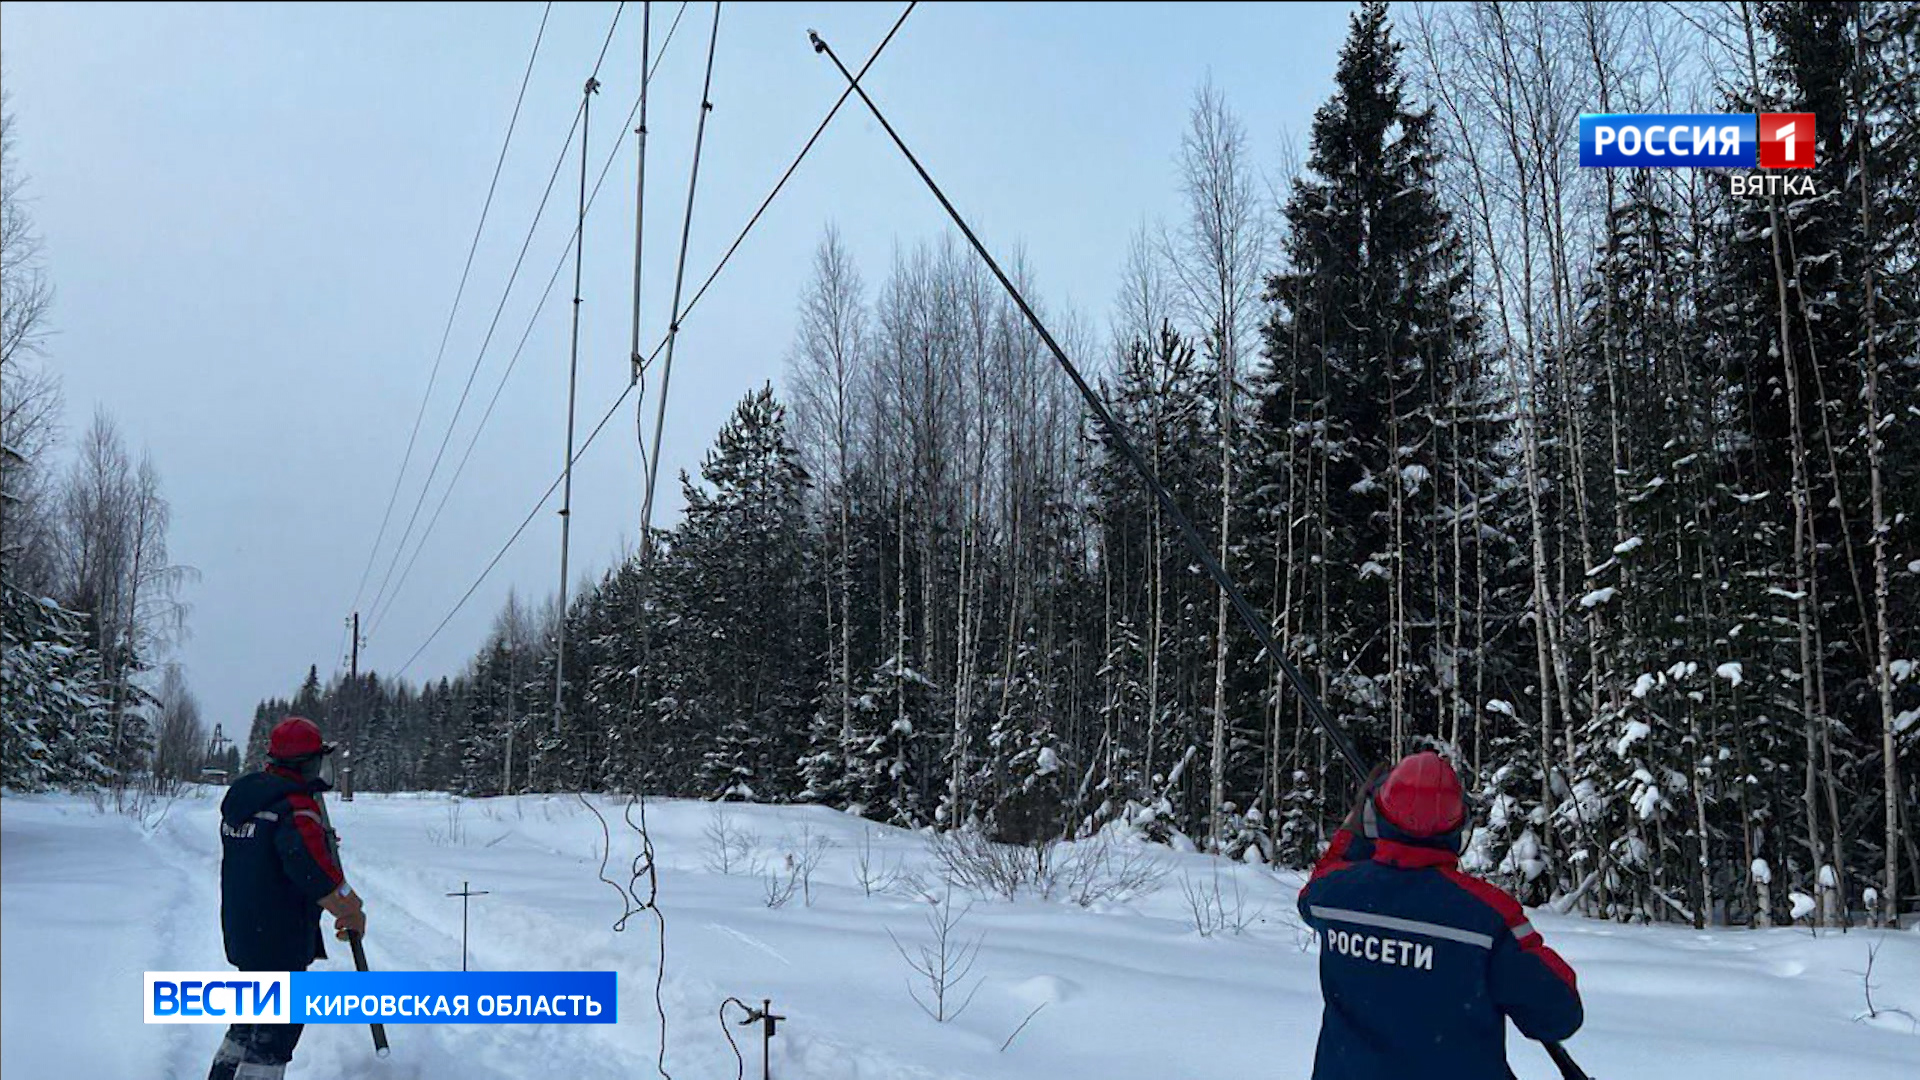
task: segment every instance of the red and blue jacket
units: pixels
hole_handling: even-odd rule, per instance
[[[344,883],[332,833],[319,800],[327,785],[321,780],[305,780],[290,770],[273,767],[239,777],[230,787],[222,803],[221,921],[228,962],[244,971],[300,971],[325,954],[319,900]]]
[[[1299,911],[1318,936],[1324,1009],[1313,1080],[1512,1080],[1505,1052],[1507,1020],[1532,1039],[1563,1040],[1578,1030],[1584,1016],[1573,972],[1532,927],[1521,905],[1499,888],[1459,871],[1454,850],[1405,839],[1370,839],[1339,831],[1299,896]]]

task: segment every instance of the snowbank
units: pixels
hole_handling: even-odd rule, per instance
[[[890,933],[910,947],[924,939],[933,866],[922,837],[823,810],[666,802],[650,808],[668,928],[668,1069],[680,1080],[725,1080],[736,1066],[713,1015],[723,997],[768,998],[790,1019],[775,1042],[773,1075],[789,1080],[1285,1077],[1309,1076],[1320,1007],[1313,943],[1294,918],[1298,877],[1156,848],[1127,848],[1166,874],[1142,896],[1122,902],[977,901],[959,929],[980,942],[977,998],[958,1020],[938,1025],[913,1005]],[[396,1026],[393,1058],[376,1062],[361,1027],[311,1028],[289,1080],[653,1076],[660,1029],[653,1005],[656,930],[644,913],[617,935],[615,891],[598,881],[600,825],[574,796],[476,800],[365,796],[334,808],[350,872],[369,901],[371,963],[387,969],[450,969],[459,963],[459,882],[490,891],[472,905],[474,967],[615,969],[621,974],[621,1024],[611,1027]],[[218,1027],[144,1027],[135,1010],[140,970],[220,968],[215,801],[200,791],[148,826],[65,797],[6,798],[0,816],[0,1070],[8,1077],[200,1078],[220,1034]],[[1635,928],[1540,913],[1532,919],[1579,971],[1590,1022],[1569,1046],[1593,1075],[1726,1079],[1833,1074],[1855,1080],[1909,1080],[1920,1057],[1920,1035],[1896,1016],[1857,1024],[1867,946],[1878,941],[1875,1002],[1920,1012],[1920,935]],[[822,847],[810,892],[772,909],[764,877],[747,871]],[[1188,899],[1197,887],[1236,907],[1243,930],[1196,933]],[[1556,1076],[1542,1051],[1515,1039],[1512,1058],[1521,1080]],[[617,799],[598,799],[615,832],[614,867],[634,854]],[[744,857],[723,874],[710,866],[717,823]]]

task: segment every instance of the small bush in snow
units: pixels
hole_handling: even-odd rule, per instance
[[[969,891],[1011,899],[1030,888],[1045,874],[1051,843],[1030,847],[995,843],[975,829],[958,829],[931,835],[928,840],[929,851],[946,881]]]
[[[829,839],[814,832],[809,824],[798,833],[783,840],[781,857],[763,876],[768,908],[778,909],[788,903],[797,892],[802,896],[804,905],[810,907],[812,903],[811,883],[813,875],[826,853],[833,845]]]
[[[754,854],[759,842],[758,836],[738,826],[726,810],[717,810],[703,831],[706,842],[703,857],[704,865],[712,872],[723,875],[730,875],[741,872],[757,872],[757,867],[753,865]]]
[[[1218,860],[1215,859],[1210,876],[1197,878],[1189,874],[1182,878],[1182,893],[1188,906],[1191,923],[1201,937],[1210,937],[1220,933],[1239,935],[1264,915],[1264,908],[1249,907],[1244,890],[1236,875],[1229,873],[1223,882]]]
[[[1029,846],[993,842],[975,830],[962,829],[932,836],[928,845],[945,879],[971,891],[1011,899],[1026,893],[1043,899],[1064,899],[1083,907],[1104,902],[1120,902],[1154,889],[1166,872],[1145,846],[1120,843],[1105,835],[1071,845],[1051,838]]]
[[[876,855],[873,830],[863,830],[861,839],[854,853],[854,869],[856,882],[868,897],[892,890],[900,876],[900,865],[898,861],[888,862]]]
[[[463,803],[457,798],[447,805],[443,826],[439,828],[429,827],[427,831],[427,838],[430,844],[437,847],[464,846],[466,842],[466,831],[463,819]]]
[[[1059,894],[1082,908],[1101,903],[1120,903],[1155,890],[1166,875],[1167,869],[1146,845],[1119,842],[1103,835],[1092,840],[1075,845],[1065,858],[1055,860],[1054,865],[1060,869]]]
[[[936,1021],[942,1023],[958,1018],[971,1003],[984,981],[984,975],[967,988],[984,942],[984,935],[965,940],[957,931],[973,905],[956,908],[953,903],[953,882],[949,881],[940,896],[930,905],[926,918],[929,939],[909,949],[889,929],[888,936],[914,976],[908,983],[909,994],[920,1008]]]

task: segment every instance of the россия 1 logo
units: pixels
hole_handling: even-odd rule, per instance
[[[1760,167],[1772,169],[1812,169],[1815,164],[1815,116],[1811,113],[1759,113],[1758,125],[1759,133],[1758,155]]]
[[[1810,113],[1765,113],[1757,114],[1585,114],[1580,117],[1580,163],[1582,167],[1703,168],[1812,170],[1816,163],[1815,116]],[[1813,195],[1811,177],[1805,173],[1796,176],[1736,174],[1730,177],[1733,194]]]

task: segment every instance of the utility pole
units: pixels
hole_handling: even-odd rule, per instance
[[[519,655],[518,629],[520,624],[519,609],[510,596],[508,631],[508,673],[507,712],[502,795],[513,795],[513,761],[514,739],[517,722],[517,695],[519,671],[518,663]]]
[[[358,669],[358,654],[361,643],[359,624],[359,614],[356,610],[351,617],[350,685],[352,689],[348,704],[348,732],[357,730],[357,705],[359,696]],[[342,801],[353,801],[351,752],[352,753],[351,739],[343,734],[342,738],[344,745],[342,750],[340,775],[341,779],[340,795]]]
[[[201,772],[202,779],[209,781],[225,781],[229,778],[228,771],[224,768],[222,756],[225,747],[232,746],[234,742],[224,735],[222,725],[217,722],[210,738]]]

